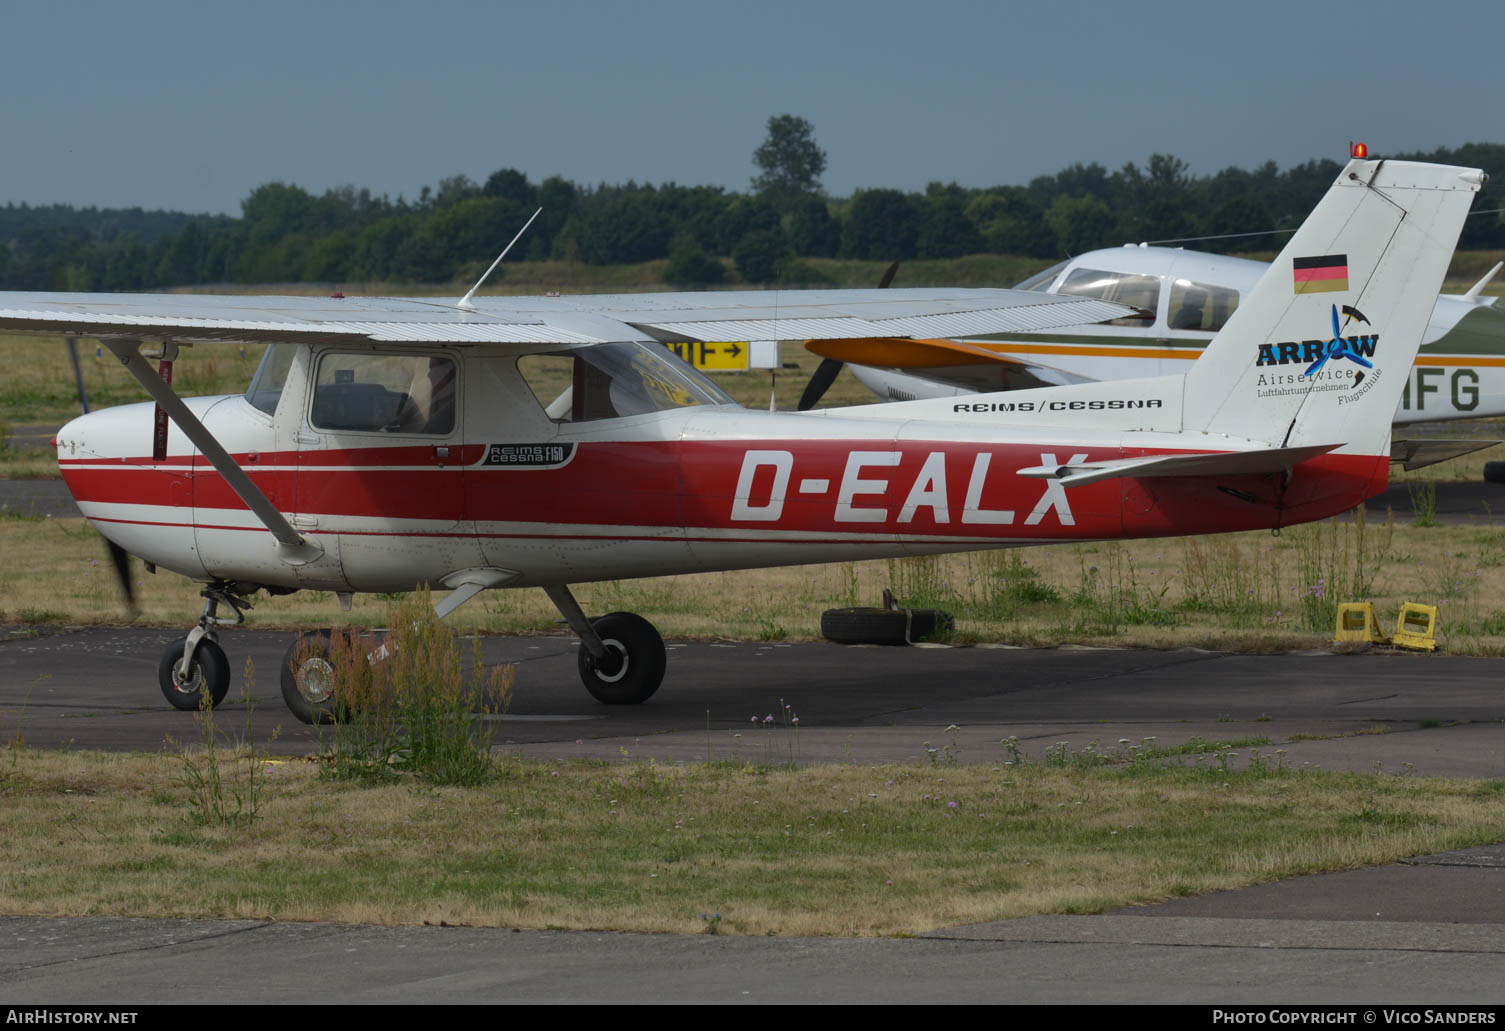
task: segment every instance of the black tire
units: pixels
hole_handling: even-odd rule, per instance
[[[332,652],[330,631],[321,631],[301,636],[285,652],[281,673],[281,690],[285,705],[304,724],[330,724],[345,716],[345,711],[334,696],[334,667],[330,660]]]
[[[633,613],[617,612],[599,618],[591,624],[608,649],[608,660],[604,663],[597,661],[582,644],[578,658],[580,675],[587,690],[600,702],[610,705],[639,704],[651,697],[661,684],[666,668],[666,653],[661,636],[649,621]]]
[[[206,637],[200,640],[195,650],[192,669],[186,674],[180,669],[187,641],[178,641],[166,649],[159,663],[159,685],[166,700],[176,709],[183,711],[197,711],[200,707],[203,694],[207,692],[211,709],[218,706],[227,695],[230,681],[230,669],[225,654],[215,641]]]
[[[1505,484],[1505,461],[1493,461],[1484,463],[1483,472],[1483,479],[1487,482],[1499,484]]]
[[[905,645],[946,635],[955,627],[951,614],[940,610],[924,609],[842,608],[827,610],[821,614],[821,634],[829,640],[845,644]]]

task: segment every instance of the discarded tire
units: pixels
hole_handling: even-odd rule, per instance
[[[841,608],[823,611],[820,630],[824,637],[837,643],[852,644],[906,645],[943,636],[955,628],[952,614],[940,610],[924,609]]]
[[[1484,464],[1483,471],[1483,477],[1485,481],[1498,484],[1505,484],[1505,461],[1492,461]]]

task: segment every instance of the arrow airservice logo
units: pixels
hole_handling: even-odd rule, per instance
[[[1330,360],[1347,359],[1366,369],[1373,369],[1373,363],[1365,356],[1374,354],[1377,336],[1343,338],[1341,334],[1338,306],[1332,305],[1331,310],[1332,339],[1328,341],[1323,354],[1309,365],[1304,374],[1312,377]],[[1346,305],[1342,309],[1343,313],[1368,325],[1368,320],[1356,309]],[[1356,378],[1361,380],[1364,374],[1360,373]]]

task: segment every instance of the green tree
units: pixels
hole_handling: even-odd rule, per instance
[[[835,257],[840,248],[841,230],[839,222],[833,217],[825,199],[812,195],[801,198],[795,203],[790,220],[789,233],[793,247],[799,255],[817,257]]]
[[[966,210],[967,217],[977,226],[982,236],[984,249],[989,252],[1046,258],[1058,256],[1059,250],[1054,233],[1046,223],[1043,211],[1032,200],[1027,189],[1015,186],[998,186],[973,198]]]
[[[969,193],[954,182],[947,185],[932,181],[928,186],[924,197],[918,204],[916,251],[919,258],[952,258],[980,252],[983,248],[982,238],[976,226],[967,216]]]
[[[851,258],[888,261],[910,259],[916,256],[917,224],[915,205],[912,197],[894,189],[872,189],[859,191],[854,195],[843,232],[842,255]]]
[[[737,198],[720,212],[714,222],[714,245],[720,254],[732,254],[743,240],[752,233],[779,230],[781,226],[778,210],[772,203],[761,197]]]
[[[701,286],[717,284],[724,280],[726,272],[725,267],[721,262],[707,254],[693,236],[686,233],[675,238],[664,274],[664,279],[672,285]]]
[[[812,125],[808,120],[789,114],[770,116],[767,124],[768,138],[754,151],[753,161],[761,171],[751,182],[754,190],[783,206],[802,194],[816,193],[820,190],[820,178],[827,166],[826,153],[814,142]]]
[[[763,284],[778,280],[785,266],[793,257],[787,238],[780,229],[765,229],[752,232],[744,237],[733,252],[733,259],[739,274],[747,282]]]
[[[1108,245],[1114,228],[1114,217],[1104,202],[1093,196],[1058,196],[1051,206],[1047,218],[1061,245],[1068,254],[1078,254]]]

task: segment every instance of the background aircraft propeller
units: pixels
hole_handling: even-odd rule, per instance
[[[133,619],[138,612],[135,600],[129,565],[129,553],[119,545],[107,539],[105,543],[123,595],[128,616]],[[68,337],[66,341],[70,360],[73,370],[81,409],[84,414],[88,414],[90,410],[78,355],[76,338]]]
[[[808,383],[797,405],[797,411],[805,411],[817,404],[836,379],[845,364],[840,360],[826,358],[821,361]],[[885,271],[878,284],[880,289],[889,287],[898,270],[900,263],[896,260]]]

